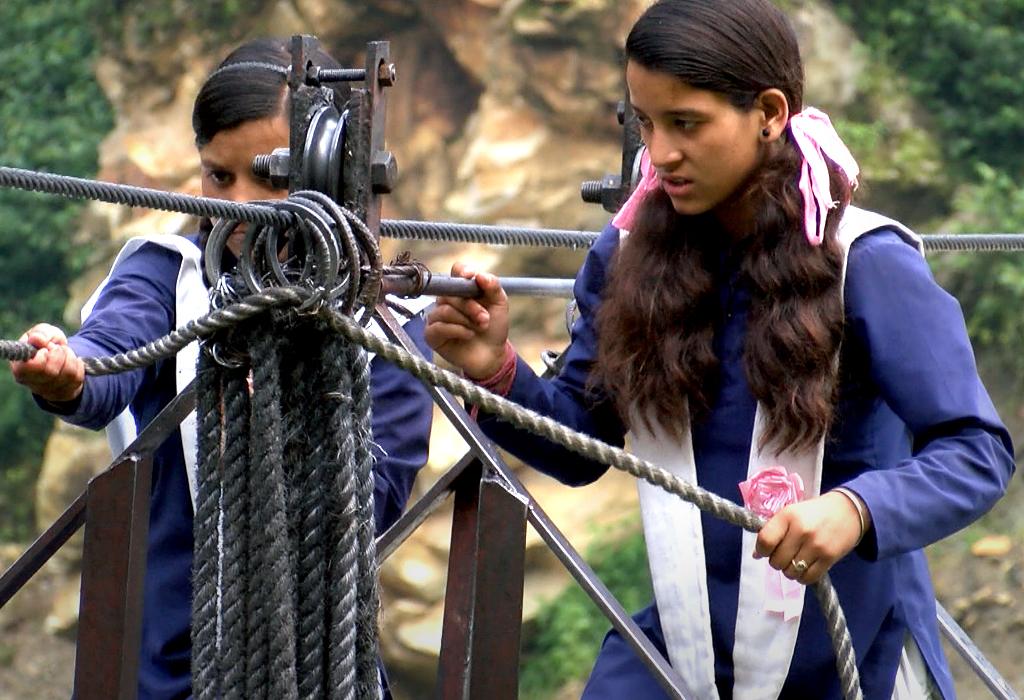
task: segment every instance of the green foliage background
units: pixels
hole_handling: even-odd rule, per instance
[[[851,25],[873,55],[888,63],[904,78],[942,148],[951,180],[958,186],[952,204],[952,232],[1024,232],[1024,195],[1021,188],[1024,160],[1024,0],[834,0],[840,15]],[[933,269],[942,283],[961,303],[981,368],[1006,417],[1019,413],[1024,382],[1024,314],[1024,257],[1018,254],[934,256]]]
[[[92,63],[96,53],[96,39],[89,22],[98,0],[62,0],[58,1],[4,0],[0,6],[0,164],[89,177],[97,170],[97,145],[114,124],[111,110],[92,74]],[[0,300],[0,337],[16,338],[28,327],[38,321],[58,322],[66,304],[68,283],[78,274],[88,252],[72,244],[72,235],[80,203],[10,190],[0,190]],[[28,393],[14,384],[6,370],[0,373],[0,532],[0,540],[23,539],[32,532],[32,493],[43,446],[54,419],[36,408]]]
[[[573,586],[564,593],[548,603],[538,612],[536,624],[524,630],[520,670],[520,697],[529,700],[539,700],[550,696],[553,690],[572,680],[585,678],[593,664],[609,624],[589,597],[578,586]],[[648,604],[652,596],[645,545],[638,521],[631,519],[600,534],[599,539],[587,554],[587,560],[602,581],[628,612],[633,612]]]
[[[96,175],[98,145],[114,124],[114,114],[94,76],[94,62],[103,46],[127,47],[134,51],[145,51],[180,38],[183,32],[201,37],[209,43],[234,40],[247,30],[241,19],[260,7],[263,0],[232,0],[210,3],[194,3],[178,0],[2,0],[0,8],[0,164],[84,177]],[[83,204],[44,195],[0,189],[0,300],[0,338],[16,338],[32,324],[43,321],[58,324],[68,299],[68,284],[82,271],[91,251],[72,239]],[[36,408],[29,394],[15,384],[6,370],[0,373],[0,512],[0,542],[25,539],[33,534],[33,491],[45,441],[54,419]]]

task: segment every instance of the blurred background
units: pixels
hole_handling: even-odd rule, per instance
[[[387,135],[400,167],[400,184],[385,204],[385,217],[599,230],[608,214],[580,200],[579,183],[618,170],[621,140],[614,107],[623,95],[621,48],[628,27],[648,3],[644,0],[231,0],[211,4],[176,0],[3,0],[0,9],[0,164],[198,194],[198,164],[189,123],[193,98],[206,73],[238,42],[258,35],[316,34],[343,63],[359,67],[367,40],[389,40],[399,79],[390,92]],[[1024,232],[1024,0],[792,0],[782,3],[800,36],[807,71],[807,103],[828,111],[865,171],[858,202],[900,219],[921,232]],[[0,337],[15,338],[39,320],[76,328],[80,305],[104,275],[123,240],[138,233],[193,231],[190,217],[0,190]],[[1015,479],[1006,498],[977,524],[929,550],[938,596],[1013,685],[1024,689],[1024,497]],[[5,568],[109,460],[103,437],[54,424],[3,371],[0,382],[0,561]],[[934,254],[930,260],[936,276],[962,303],[984,378],[1020,445],[1024,440],[1024,254]],[[69,545],[0,614],[0,698],[67,698],[72,683],[80,550]],[[432,519],[390,559],[381,574],[384,600],[381,640],[398,698],[428,696],[436,669],[450,527],[450,508]],[[528,540],[521,693],[526,698],[576,698],[607,625],[531,531]],[[611,473],[593,485],[574,491],[524,469],[520,472],[531,491],[630,610],[646,604],[650,595],[631,479]],[[387,256],[406,249],[441,273],[458,258],[506,275],[573,276],[584,254],[565,250],[389,243]],[[565,345],[564,301],[515,299],[513,340],[527,360],[539,366],[540,351]],[[466,448],[441,418],[435,422],[430,463],[416,485],[421,494]],[[957,658],[951,658],[962,698],[985,697],[985,691]]]

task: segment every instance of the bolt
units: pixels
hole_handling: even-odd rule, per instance
[[[397,79],[397,71],[394,63],[387,63],[381,62],[378,67],[378,81],[380,85],[386,87],[393,86]]]
[[[581,197],[584,202],[589,203],[596,203],[600,204],[602,200],[601,196],[602,194],[601,189],[602,183],[599,181],[584,181],[581,186]]]
[[[373,156],[370,169],[372,192],[379,194],[387,194],[392,192],[397,181],[398,173],[397,161],[391,151],[377,151]]]
[[[288,148],[278,148],[273,150],[271,154],[262,154],[255,156],[252,165],[253,174],[260,178],[267,180],[276,188],[283,189],[288,187],[290,164],[290,152]]]

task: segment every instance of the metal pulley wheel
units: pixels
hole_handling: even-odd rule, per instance
[[[345,134],[348,111],[341,113],[332,105],[327,105],[320,108],[311,119],[308,129],[302,160],[302,177],[303,189],[315,190],[325,194],[335,201],[340,201],[342,193],[342,172],[344,156]]]

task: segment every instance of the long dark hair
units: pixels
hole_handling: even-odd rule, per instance
[[[740,199],[754,203],[755,219],[748,235],[731,248],[753,293],[744,351],[744,367],[752,392],[767,410],[767,431],[761,446],[772,442],[780,448],[807,448],[828,433],[832,419],[838,375],[835,358],[843,332],[843,311],[840,293],[842,256],[835,232],[851,191],[850,182],[830,163],[832,194],[843,204],[828,214],[824,244],[812,248],[803,234],[803,203],[797,184],[801,157],[788,137],[766,153],[762,164],[747,183]],[[676,213],[667,194],[658,189],[644,201],[630,234],[618,252],[598,315],[598,350],[593,379],[610,394],[625,421],[635,412],[649,427],[652,420],[677,437],[685,420],[705,417],[715,396],[719,362],[713,348],[718,312],[717,281],[713,274],[720,256],[730,253],[713,215],[683,216]],[[803,70],[796,38],[786,17],[768,0],[659,0],[633,26],[626,43],[626,58],[650,70],[674,75],[690,86],[722,94],[737,110],[751,110],[762,91],[775,87],[785,94],[792,114],[802,109]]]
[[[192,121],[197,148],[206,145],[220,132],[237,126],[245,122],[272,117],[282,113],[286,106],[287,78],[291,61],[290,40],[279,38],[260,38],[248,42],[233,50],[206,79],[195,100]],[[337,60],[318,45],[312,58],[320,67],[341,68]],[[333,83],[335,103],[340,111],[348,99],[349,89],[347,83]]]

